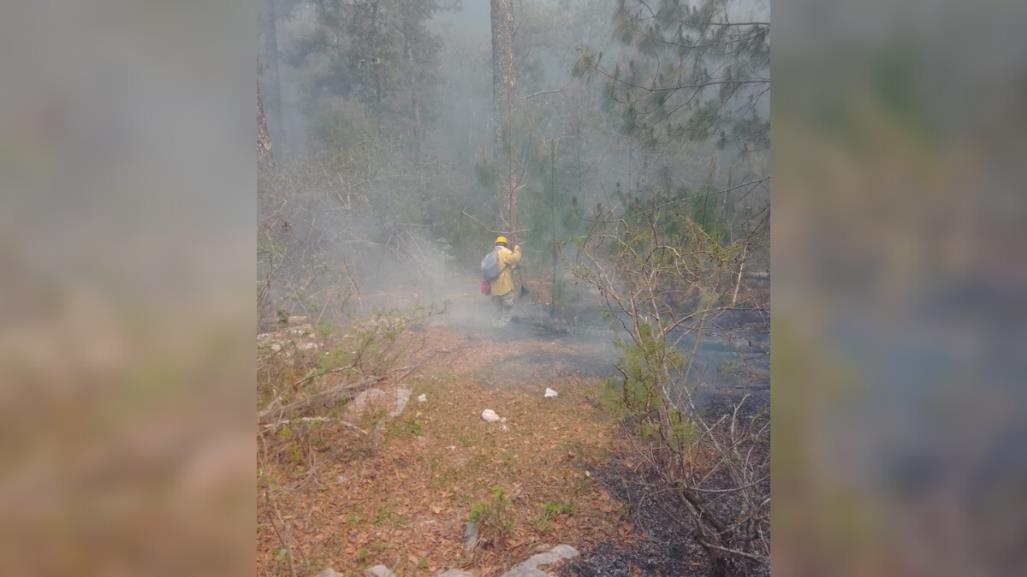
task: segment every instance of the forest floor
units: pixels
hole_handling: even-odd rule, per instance
[[[349,577],[361,577],[367,567],[383,564],[402,577],[432,577],[453,567],[470,571],[477,577],[495,577],[531,555],[565,542],[581,550],[582,557],[566,565],[563,572],[580,577],[631,577],[645,574],[702,575],[707,562],[679,521],[688,515],[658,495],[640,472],[638,448],[614,411],[604,408],[604,389],[618,354],[607,336],[596,338],[546,332],[525,319],[499,330],[478,322],[488,308],[425,325],[404,336],[412,347],[402,361],[418,369],[396,385],[410,390],[409,400],[401,414],[389,420],[379,411],[341,426],[312,422],[302,440],[281,439],[282,430],[275,432],[278,449],[275,458],[262,460],[262,471],[273,491],[262,490],[258,507],[257,557],[258,575],[313,576],[328,566]],[[465,548],[465,529],[473,509],[497,505],[496,489],[506,496],[495,519],[509,530],[498,538],[481,529],[482,542],[472,549]],[[505,421],[490,423],[481,418],[483,409],[493,409]],[[314,354],[326,354],[332,345],[330,337]],[[557,390],[557,398],[544,398],[546,387]]]
[[[287,554],[291,552],[297,575],[315,574],[326,566],[355,577],[370,565],[385,564],[402,577],[429,577],[449,568],[469,568],[479,577],[495,576],[525,557],[563,542],[580,547],[611,540],[627,543],[634,537],[622,502],[611,495],[591,471],[608,461],[620,442],[617,420],[598,406],[604,378],[585,374],[569,365],[560,368],[560,359],[576,360],[595,351],[586,346],[541,339],[503,339],[502,334],[475,333],[435,326],[422,330],[424,365],[403,384],[413,392],[403,413],[366,435],[342,426],[319,434],[317,463],[312,466],[303,458],[269,467],[276,490],[274,507],[281,513],[280,539],[274,530],[258,530],[258,566],[260,574],[289,574]],[[510,524],[509,535],[469,553],[464,546],[465,524],[475,503],[494,503],[493,487],[501,487],[510,499],[502,519]],[[488,424],[481,416],[483,409],[494,409],[506,422]],[[556,399],[543,398],[546,386],[559,391]]]

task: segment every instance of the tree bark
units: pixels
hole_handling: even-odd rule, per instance
[[[264,93],[267,97],[267,116],[265,121],[267,125],[269,138],[272,145],[270,149],[272,156],[276,155],[280,157],[284,152],[285,140],[281,102],[281,87],[278,62],[279,58],[276,29],[277,12],[274,0],[261,0],[258,10],[260,25],[260,47],[259,58],[263,69],[260,77],[264,82]]]
[[[404,12],[403,25],[404,51],[408,72],[412,77],[409,84],[411,97],[412,137],[413,156],[416,163],[420,165],[423,133],[421,110],[420,89],[421,85],[419,76],[420,72],[414,54],[414,39],[417,32],[418,22],[413,14],[408,11]],[[422,171],[418,171],[421,182],[423,190],[423,178]]]
[[[261,93],[260,84],[258,75],[257,92],[257,139],[258,161],[258,170],[263,171],[267,170],[272,164],[272,144],[268,129]]]
[[[516,80],[513,45],[514,22],[513,15],[513,0],[491,0],[492,53],[493,61],[493,119],[497,173],[496,181],[499,228],[513,231],[516,227],[516,165],[511,132],[515,98]]]

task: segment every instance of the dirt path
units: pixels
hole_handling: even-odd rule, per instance
[[[316,463],[298,456],[294,463],[281,463],[269,472],[278,488],[276,500],[298,576],[312,575],[329,565],[345,575],[360,576],[366,567],[381,563],[391,568],[401,577],[429,577],[452,567],[470,569],[479,577],[492,577],[530,554],[564,542],[580,548],[613,539],[623,542],[633,538],[621,501],[611,497],[590,471],[605,461],[618,444],[617,422],[597,406],[608,354],[587,343],[569,343],[515,335],[511,338],[437,326],[424,329],[426,364],[404,384],[413,391],[410,402],[401,416],[389,421],[359,423],[372,433],[365,435],[342,426],[318,432],[314,442]],[[465,524],[475,503],[487,502],[498,485],[511,497],[504,518],[511,530],[501,542],[469,552],[463,547]],[[275,533],[263,527],[258,532],[258,572],[263,575],[289,575],[288,557]],[[507,420],[502,423],[486,423],[479,415],[488,407]],[[559,391],[558,399],[543,398],[546,386]],[[427,402],[416,400],[423,393]]]

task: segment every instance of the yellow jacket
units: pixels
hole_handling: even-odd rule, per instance
[[[491,287],[491,294],[494,296],[502,296],[507,294],[513,290],[514,286],[511,270],[521,259],[521,250],[518,244],[512,251],[505,247],[501,246],[496,247],[498,259],[500,265],[501,271],[500,275],[490,283]]]

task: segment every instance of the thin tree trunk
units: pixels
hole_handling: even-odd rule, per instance
[[[748,241],[744,246],[736,282],[732,298],[732,306],[736,305],[741,283],[743,277],[745,261],[747,256]]]
[[[270,168],[272,161],[272,142],[269,133],[262,98],[259,78],[258,76],[257,89],[257,139],[258,161],[258,170],[262,172]]]
[[[555,172],[556,150],[557,141],[554,139],[550,141],[550,159],[551,177],[550,190],[552,237],[552,277],[550,291],[550,318],[555,318],[556,308],[557,272],[559,252],[559,244],[557,236],[556,209],[556,177]]]
[[[421,169],[423,130],[420,94],[419,72],[414,54],[413,39],[417,31],[418,24],[409,11],[405,11],[403,24],[404,46],[405,57],[411,78],[409,85],[411,97],[412,135],[412,156],[417,167],[418,183],[418,195],[424,195],[426,190],[424,171]]]
[[[279,72],[279,55],[276,24],[277,15],[275,0],[261,0],[259,7],[260,30],[261,34],[260,59],[263,68],[262,73],[267,101],[266,113],[269,118],[265,120],[270,138],[272,156],[283,156],[285,148],[285,139],[282,108],[281,103],[281,84]]]
[[[513,145],[511,132],[516,84],[513,45],[513,0],[491,0],[491,14],[493,61],[493,118],[495,144],[495,157],[497,165],[497,203],[499,210],[499,228],[515,229],[517,203],[516,198],[515,165]]]
[[[379,60],[380,58],[379,37],[382,31],[379,20],[379,3],[375,2],[372,6],[372,25],[373,35],[371,45],[371,52],[373,60],[370,64],[374,78],[375,92],[375,111],[380,122],[382,113],[382,103],[384,95],[384,89],[382,77],[382,64]]]
[[[262,98],[258,71],[258,80],[256,84],[257,118],[257,181],[258,209],[262,206],[268,193],[268,180],[273,166],[272,145],[268,131],[266,118]],[[271,290],[271,279],[274,268],[272,259],[262,266],[263,259],[258,254],[258,276],[266,270],[266,275],[257,295],[258,322],[270,316],[273,309]]]

